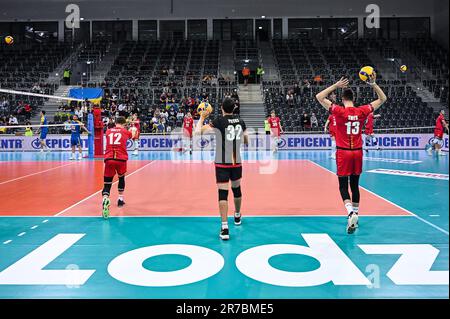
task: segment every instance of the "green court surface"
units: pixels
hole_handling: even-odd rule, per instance
[[[353,236],[345,233],[346,220],[343,210],[334,216],[317,213],[303,216],[283,216],[275,211],[267,216],[245,216],[241,227],[230,224],[231,240],[223,243],[218,236],[220,224],[218,217],[206,216],[168,216],[116,217],[104,220],[91,211],[80,217],[68,216],[10,216],[0,208],[0,262],[0,298],[121,298],[125,299],[146,298],[218,298],[222,299],[243,298],[259,299],[308,298],[449,298],[449,241],[448,158],[429,157],[422,151],[371,152],[365,159],[361,184],[366,190],[404,210],[405,214],[397,216],[361,214],[359,228]],[[308,160],[331,172],[335,172],[335,162],[329,158],[329,152],[281,152],[275,156],[275,160]],[[30,162],[43,160],[37,154],[26,153],[22,154],[0,154],[0,162]],[[166,152],[156,153],[143,153],[137,160],[170,161],[176,155]],[[66,154],[54,153],[46,156],[46,161],[64,161]],[[303,195],[285,185],[278,185],[282,191],[291,192],[293,197]],[[245,153],[245,160],[249,161],[258,158],[259,154]],[[293,178],[301,178],[302,172],[292,172]],[[243,193],[257,190],[244,189]]]
[[[259,217],[247,218],[242,226],[231,228],[232,239],[228,242],[221,242],[218,238],[217,220],[213,218],[113,218],[107,221],[94,217],[90,218],[76,217],[51,218],[45,223],[43,218],[22,218],[6,217],[0,219],[1,228],[9,227],[0,237],[2,242],[35,225],[39,226],[27,235],[17,239],[7,245],[0,245],[0,269],[4,269],[33,251],[59,234],[77,234],[81,238],[61,254],[44,266],[43,270],[67,270],[70,278],[72,270],[89,270],[94,271],[84,284],[49,285],[44,283],[33,285],[1,285],[0,298],[224,298],[435,298],[448,298],[448,236],[440,232],[412,216],[397,217],[362,217],[360,229],[355,236],[349,236],[344,232],[345,218],[337,217]],[[311,287],[286,287],[265,283],[242,274],[236,266],[236,258],[245,251],[258,246],[279,244],[307,246],[304,236],[313,234],[330,238],[349,259],[359,271],[354,272],[355,278],[362,274],[369,278],[370,284],[338,284],[331,282]],[[224,266],[218,273],[207,279],[175,287],[145,287],[127,283],[113,277],[108,271],[108,265],[118,256],[132,250],[155,245],[190,245],[208,248],[223,256]],[[421,258],[432,258],[432,272],[445,271],[447,276],[447,284],[430,285],[428,276],[420,273],[422,284],[397,284],[386,275],[399,260],[400,254],[366,254],[358,245],[413,245],[422,244],[440,250],[436,259],[420,250],[412,255],[403,271],[412,269]],[[294,273],[315,271],[320,265],[318,260],[310,256],[284,252],[280,247],[282,255],[275,255],[269,259],[269,265],[284,272]],[[175,272],[192,264],[191,258],[181,255],[167,254],[148,258],[141,262],[143,268],[155,272]],[[258,271],[262,264],[255,260],[247,265]],[[123,271],[131,275],[131,266],[125,266]],[[419,280],[413,273],[406,280]],[[207,264],[212,261],[206,256],[201,263]],[[48,256],[49,252],[43,251],[41,257]],[[0,275],[0,283],[8,278]],[[24,264],[19,267],[31,267],[31,264]],[[268,281],[274,276],[267,274]],[[187,246],[183,251],[191,250]],[[35,273],[36,277],[45,277]]]

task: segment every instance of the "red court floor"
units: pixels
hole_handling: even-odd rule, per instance
[[[0,181],[0,194],[2,194],[2,205],[0,209],[0,215],[89,216],[100,216],[100,211],[103,165],[102,161],[72,162],[13,162],[3,166]],[[174,216],[217,216],[217,192],[215,184],[213,164],[201,163],[173,163],[169,161],[129,161],[125,196],[126,206],[120,209],[112,205],[111,216],[149,216],[153,215]],[[282,160],[277,162],[278,167],[274,174],[260,174],[261,165],[257,163],[245,163],[242,189],[244,197],[242,212],[247,215],[345,215],[338,189],[337,178],[330,172],[307,160]],[[361,215],[410,215],[406,211],[367,191],[362,189]],[[112,194],[113,203],[117,197],[117,184],[114,184]],[[232,199],[231,191],[228,199]]]

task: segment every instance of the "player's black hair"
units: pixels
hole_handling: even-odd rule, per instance
[[[117,124],[123,125],[126,124],[126,120],[125,117],[121,116],[117,117],[117,118],[115,122]]]
[[[47,111],[43,110],[41,111],[44,116],[46,113],[46,112]]]
[[[342,99],[348,101],[354,101],[355,97],[353,90],[349,88],[345,88],[342,93]]]
[[[233,99],[229,98],[225,98],[222,103],[222,108],[224,111],[224,112],[229,114],[234,112],[235,106],[235,101]]]

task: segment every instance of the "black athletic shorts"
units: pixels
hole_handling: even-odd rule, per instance
[[[241,179],[242,177],[242,166],[232,166],[228,167],[220,166],[221,167],[216,166],[216,182],[219,183],[228,183],[231,179],[231,181],[235,181]]]

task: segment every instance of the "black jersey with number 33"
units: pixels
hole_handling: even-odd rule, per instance
[[[246,126],[243,120],[239,117],[235,115],[227,115],[225,116],[220,116],[214,119],[210,124],[211,127],[215,129],[216,145],[216,156],[215,163],[222,165],[240,165],[242,161],[241,160],[240,148],[244,140],[244,133],[246,130]]]

